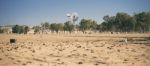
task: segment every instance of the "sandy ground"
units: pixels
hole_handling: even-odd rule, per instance
[[[68,35],[64,34],[60,34],[34,35],[24,35],[8,34],[10,35],[4,34],[0,34],[0,66],[150,66],[150,39],[147,39],[147,37],[150,37],[150,34],[84,34],[72,34]],[[10,38],[14,38],[18,41],[14,44],[10,44],[9,41]],[[128,41],[126,44],[125,40],[128,36]]]

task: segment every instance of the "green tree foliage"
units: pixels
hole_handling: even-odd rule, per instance
[[[50,24],[47,22],[43,22],[45,23],[41,23],[41,29],[42,33],[46,33],[47,35],[47,32],[50,28]]]
[[[142,18],[138,16],[140,15],[136,14],[135,16],[131,16],[126,13],[120,12],[121,13],[117,13],[116,16],[107,16],[109,15],[104,16],[103,20],[105,21],[101,23],[101,28],[102,26],[101,30],[104,31],[110,31],[125,32],[132,32],[136,29],[138,29],[142,24],[140,20]],[[147,18],[146,17],[148,18],[149,17],[147,16],[143,18]],[[144,23],[146,20],[143,20]],[[149,23],[148,20],[147,23]],[[140,29],[142,29],[141,27]]]
[[[93,31],[98,30],[100,32],[106,31],[121,32],[135,32],[133,31],[140,32],[150,32],[150,12],[145,12],[137,13],[132,16],[126,13],[120,12],[116,14],[117,15],[111,16],[107,15],[103,17],[103,21],[104,20],[101,24],[97,24],[97,22],[91,19],[81,19],[81,20],[78,26],[74,27],[73,23],[72,23],[68,21],[63,24],[61,23],[55,23],[49,24],[48,22],[42,23],[41,24],[41,28],[40,26],[36,26],[34,27],[35,31],[35,33],[39,32],[40,31],[48,30],[48,29],[52,31],[53,33],[54,31],[58,33],[60,31],[69,31],[71,33],[75,28],[82,31],[83,32],[85,32],[87,30],[91,30]],[[29,31],[29,27],[27,26],[22,26],[16,25],[12,28],[12,32],[15,33],[19,33],[19,34],[23,33],[25,34]],[[1,33],[4,31],[0,29],[0,33]]]
[[[128,32],[133,31],[135,23],[135,22],[134,18],[129,15],[126,13],[117,13],[116,18],[116,20],[115,20],[118,26],[117,29],[118,27],[119,31],[124,32]]]
[[[90,24],[86,19],[82,19],[80,23],[80,29],[84,31],[85,30],[89,29],[90,28]]]
[[[59,23],[55,26],[57,26],[57,33],[59,31],[63,31],[64,29],[64,25],[61,23]]]
[[[23,34],[21,33],[27,34],[28,30],[29,32],[29,27],[28,26],[24,26],[14,25],[16,26],[12,27],[12,32],[14,33]]]
[[[49,29],[50,27],[49,23],[47,22],[43,23],[41,23],[42,28],[45,29]]]
[[[101,24],[97,24],[96,30],[99,30],[97,31],[102,32],[102,25]]]
[[[50,27],[53,33],[55,30],[58,34],[58,31],[62,31],[64,27],[62,23],[57,23],[59,24],[55,23],[52,23],[50,26]]]
[[[102,31],[116,31],[116,27],[114,27],[118,25],[117,24],[115,21],[116,17],[114,16],[111,17],[107,15],[103,17],[104,22],[101,24],[102,28]]]
[[[27,26],[25,26],[23,31],[25,35],[26,33],[27,35],[28,30],[29,32],[29,27]]]
[[[18,33],[19,34],[23,33],[23,27],[18,25],[15,25],[12,29],[13,34],[14,33]]]
[[[73,24],[69,21],[68,21],[64,23],[64,29],[65,31],[69,31],[71,33],[72,32],[74,28]]]
[[[54,32],[56,29],[56,23],[52,23],[50,26],[52,32]]]
[[[97,25],[96,21],[89,19],[82,19],[80,23],[79,22],[80,26],[80,29],[84,32],[86,30],[96,30],[97,26]]]
[[[150,12],[140,12],[142,13],[135,14],[134,17],[136,21],[135,31],[142,32],[149,32],[150,30]]]
[[[108,23],[106,22],[102,22],[101,25],[101,30],[104,31],[109,31],[108,27]],[[99,30],[100,30],[100,29],[99,28]]]
[[[40,32],[41,27],[39,26],[34,26],[33,28],[34,30],[35,35],[36,34]]]
[[[96,30],[97,26],[97,22],[93,20],[91,20],[89,21],[91,25],[90,24],[90,28],[93,30]]]

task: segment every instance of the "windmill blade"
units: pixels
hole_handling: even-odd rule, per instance
[[[73,14],[72,12],[73,18],[73,20],[74,22],[78,20],[78,13],[74,12]]]
[[[66,15],[67,17],[71,17],[71,14],[67,13]]]
[[[74,12],[72,13],[67,13],[66,16],[69,17],[70,21],[72,22],[76,22],[78,19],[78,13]]]

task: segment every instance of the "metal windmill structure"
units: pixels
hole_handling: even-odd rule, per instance
[[[76,28],[75,23],[78,19],[78,13],[74,12],[72,13],[67,13],[66,15],[69,19],[69,21],[74,25],[74,29],[75,31],[75,26]]]

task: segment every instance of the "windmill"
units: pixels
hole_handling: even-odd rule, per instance
[[[78,13],[74,12],[72,13],[68,13],[66,14],[69,19],[69,21],[72,21],[70,22],[75,23],[78,19]]]
[[[74,12],[72,13],[67,13],[66,15],[69,19],[69,20],[74,26],[74,31],[75,29],[75,23],[78,19],[78,13]]]

